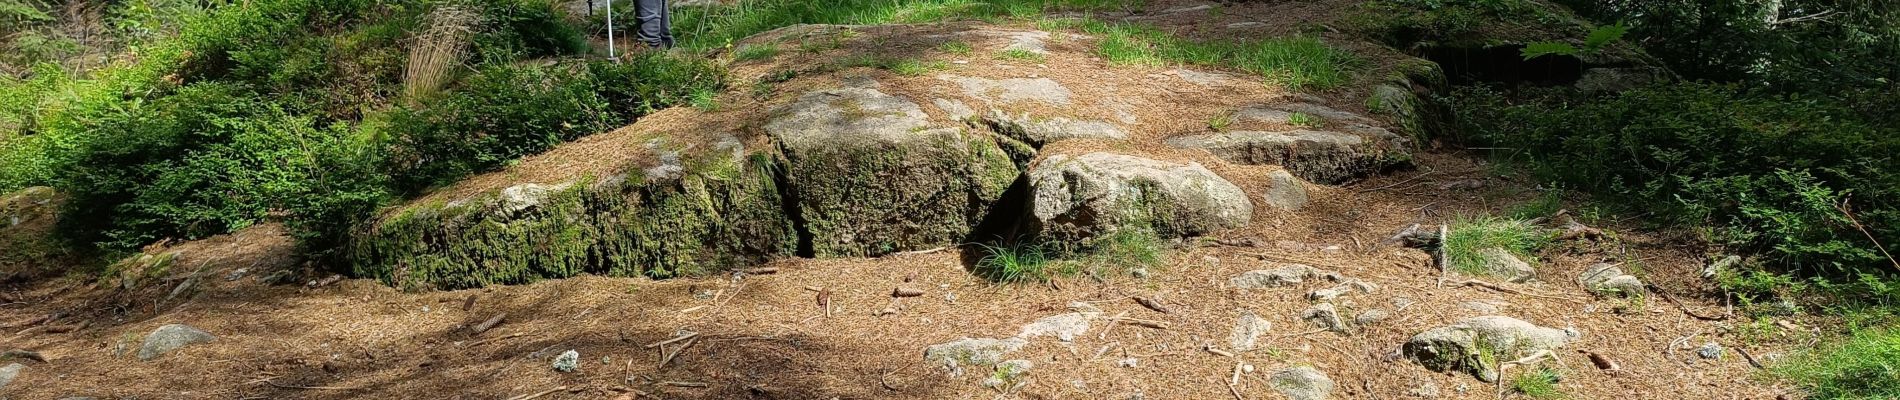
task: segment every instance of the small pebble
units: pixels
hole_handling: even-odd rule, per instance
[[[1119,361],[1118,365],[1122,367],[1132,368],[1137,367],[1139,362],[1138,359],[1130,357],[1132,358],[1125,358]]]
[[[1255,367],[1251,364],[1242,364],[1241,368],[1243,372],[1247,373],[1251,373],[1254,371]]]
[[[1719,359],[1722,355],[1725,349],[1720,345],[1714,342],[1710,342],[1696,349],[1696,353],[1703,359]]]

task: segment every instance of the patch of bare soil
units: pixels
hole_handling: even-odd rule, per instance
[[[285,267],[290,243],[274,225],[174,247],[182,254],[172,280],[124,292],[82,280],[55,280],[9,289],[0,320],[8,326],[3,347],[35,350],[49,361],[32,363],[5,391],[17,398],[94,397],[160,399],[248,398],[504,398],[558,389],[541,399],[607,398],[643,393],[646,398],[987,398],[999,393],[976,384],[986,370],[955,379],[921,360],[923,347],[964,337],[1011,337],[1030,321],[1064,312],[1070,302],[1089,302],[1107,313],[1167,323],[1167,330],[1127,324],[1110,328],[1102,318],[1067,346],[1044,336],[1011,357],[1035,362],[1025,386],[1009,392],[1014,398],[1230,398],[1226,384],[1238,362],[1255,365],[1236,386],[1242,398],[1277,398],[1265,382],[1272,370],[1310,364],[1333,377],[1339,398],[1403,398],[1435,387],[1439,398],[1497,399],[1497,388],[1463,374],[1433,373],[1391,353],[1411,335],[1467,317],[1493,314],[1582,331],[1583,337],[1557,354],[1566,372],[1559,387],[1579,398],[1703,399],[1716,392],[1737,398],[1773,398],[1786,389],[1754,379],[1744,357],[1703,360],[1671,342],[1718,342],[1759,356],[1787,351],[1775,345],[1754,345],[1730,332],[1734,322],[1699,320],[1660,298],[1643,305],[1593,297],[1573,282],[1584,266],[1625,251],[1649,267],[1643,275],[1705,317],[1725,314],[1706,283],[1694,278],[1704,255],[1658,234],[1625,232],[1614,252],[1577,242],[1546,254],[1537,283],[1505,285],[1518,294],[1474,286],[1437,285],[1441,274],[1425,252],[1379,243],[1401,226],[1502,210],[1530,189],[1493,179],[1482,189],[1440,190],[1441,183],[1484,178],[1484,167],[1454,156],[1424,154],[1420,170],[1315,193],[1307,211],[1262,217],[1251,228],[1183,245],[1146,279],[1117,274],[1063,278],[1046,285],[988,283],[968,273],[958,249],[873,259],[785,260],[771,265],[777,273],[667,280],[588,277],[518,286],[444,292],[403,293],[366,279],[268,286],[258,278]],[[1300,318],[1308,293],[1331,283],[1259,290],[1229,288],[1229,277],[1282,262],[1299,262],[1375,283],[1382,288],[1336,302],[1349,309],[1383,308],[1394,315],[1348,335],[1322,331]],[[119,353],[162,324],[185,323],[219,336],[146,362]],[[1225,342],[1242,309],[1273,322],[1261,348],[1232,358],[1204,351],[1204,344]],[[554,356],[569,349],[580,353],[580,370],[564,374],[549,367]],[[207,277],[188,295],[165,300],[182,277],[195,272]],[[1618,370],[1599,370],[1580,349],[1615,360]],[[1171,312],[1166,315],[1137,304],[1135,296],[1156,300]],[[897,287],[924,290],[920,297],[892,298]],[[28,329],[40,326],[80,326],[62,334]],[[499,315],[502,321],[478,335],[470,329]],[[664,346],[651,346],[687,332],[698,335]],[[812,289],[827,291],[829,316]],[[235,280],[224,279],[240,267],[249,272]]]

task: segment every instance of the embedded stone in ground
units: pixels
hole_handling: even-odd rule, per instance
[[[999,110],[993,110],[982,120],[1000,133],[1036,146],[1067,139],[1125,139],[1128,134],[1115,124],[1097,120],[1079,120],[1066,117],[1047,117],[1033,116],[1027,113],[1010,113]]]
[[[1586,269],[1578,278],[1579,284],[1591,291],[1598,294],[1628,297],[1639,296],[1645,292],[1644,284],[1636,277],[1626,274],[1619,268],[1612,264],[1606,263],[1598,263]]]
[[[1032,212],[1039,231],[1057,238],[1089,238],[1101,233],[1139,226],[1151,227],[1165,237],[1194,236],[1247,225],[1253,214],[1253,206],[1241,189],[1197,163],[1180,164],[1127,155],[1097,152],[1076,156],[1059,154],[1046,157],[1033,167],[1028,176],[1032,199]]]
[[[1268,187],[1263,196],[1267,204],[1280,209],[1290,211],[1296,211],[1304,207],[1310,200],[1304,182],[1285,170],[1279,170],[1268,173]]]
[[[924,356],[926,363],[942,367],[953,376],[961,376],[966,368],[981,368],[990,367],[1002,362],[1005,356],[1021,349],[1029,343],[1026,339],[1012,337],[1005,339],[981,338],[964,338],[944,343],[929,346],[925,349]]]
[[[1493,247],[1480,250],[1478,254],[1481,260],[1478,273],[1485,275],[1504,278],[1510,282],[1519,283],[1528,281],[1534,277],[1535,271],[1531,265],[1505,249]]]
[[[181,324],[169,324],[160,327],[146,336],[142,342],[137,355],[140,360],[150,360],[175,350],[194,344],[210,342],[215,340],[214,336],[206,332],[193,327]]]
[[[1336,307],[1330,303],[1319,303],[1310,307],[1302,313],[1302,319],[1306,320],[1321,328],[1331,331],[1343,333],[1349,331],[1352,327],[1340,316]]]
[[[819,257],[874,256],[947,245],[961,242],[1021,173],[992,136],[933,126],[919,105],[905,98],[886,94],[873,87],[862,86],[809,92],[775,111],[764,129],[780,141],[798,208],[812,238],[812,252]]]
[[[1552,350],[1562,347],[1574,338],[1565,330],[1538,326],[1528,322],[1504,316],[1482,316],[1463,320],[1451,325],[1424,331],[1412,337],[1403,345],[1402,350],[1405,355],[1421,365],[1435,371],[1457,370],[1467,372],[1486,382],[1497,381],[1496,363],[1521,358],[1542,350]]]
[[[988,102],[999,104],[1013,104],[1033,102],[1056,106],[1065,106],[1070,104],[1073,93],[1061,84],[1049,78],[1018,78],[996,79],[942,75],[937,79],[958,84],[968,96]]]
[[[1261,289],[1290,286],[1302,283],[1306,279],[1316,277],[1323,277],[1329,279],[1338,279],[1338,275],[1320,270],[1303,264],[1279,264],[1278,268],[1248,271],[1230,279],[1230,285],[1243,289]]]
[[[18,378],[19,374],[25,369],[25,365],[17,363],[11,363],[3,367],[0,367],[0,389],[3,389],[13,381]]]
[[[1322,400],[1329,399],[1336,383],[1322,372],[1310,366],[1301,366],[1277,372],[1269,379],[1270,386],[1290,400]]]
[[[1403,162],[1408,156],[1389,142],[1370,140],[1357,134],[1316,130],[1295,130],[1284,132],[1250,131],[1233,131],[1175,137],[1165,140],[1168,145],[1179,148],[1206,150],[1219,157],[1235,163],[1280,166],[1301,178],[1321,184],[1339,184],[1372,174]]]
[[[1062,342],[1073,342],[1075,337],[1084,333],[1090,328],[1091,313],[1069,313],[1041,318],[1023,327],[1018,337],[1028,339],[1040,336],[1054,336]]]
[[[1230,350],[1237,352],[1251,351],[1256,348],[1256,342],[1260,336],[1271,330],[1271,323],[1265,319],[1260,317],[1250,310],[1242,312],[1235,325],[1229,339]]]

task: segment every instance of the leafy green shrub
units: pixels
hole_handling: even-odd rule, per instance
[[[492,65],[467,78],[458,89],[425,107],[392,112],[386,133],[391,143],[388,171],[406,171],[393,179],[397,188],[412,192],[471,174],[495,169],[516,158],[544,151],[560,143],[623,125],[651,111],[690,101],[695,93],[709,93],[722,85],[718,72],[708,63],[650,54],[620,63],[602,62],[568,63],[552,65]]]
[[[1774,367],[1773,371],[1796,382],[1806,388],[1813,399],[1883,399],[1900,397],[1900,329],[1876,329],[1857,332],[1845,339],[1807,352]]]
[[[1856,112],[1828,101],[1794,96],[1757,93],[1725,85],[1682,83],[1629,91],[1613,97],[1581,98],[1548,94],[1520,102],[1489,88],[1465,88],[1453,96],[1465,141],[1477,145],[1516,149],[1506,155],[1522,162],[1534,177],[1620,199],[1671,222],[1691,226],[1715,226],[1713,238],[1732,245],[1771,252],[1777,264],[1814,273],[1882,272],[1891,267],[1867,235],[1886,243],[1900,243],[1900,160],[1889,156],[1900,149],[1900,137],[1860,121]]]

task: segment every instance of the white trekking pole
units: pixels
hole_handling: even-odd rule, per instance
[[[609,58],[614,61],[618,62],[615,46],[615,37],[613,19],[613,15],[612,0],[607,1],[607,27],[609,39]]]

